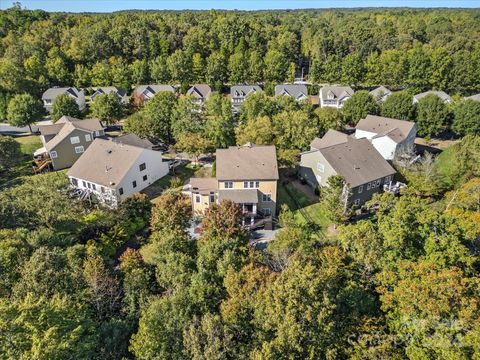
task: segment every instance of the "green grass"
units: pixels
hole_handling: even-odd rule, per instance
[[[34,135],[28,135],[30,136],[16,137],[15,139],[20,145],[22,155],[18,162],[8,171],[1,174],[0,177],[0,190],[19,184],[23,176],[30,176],[34,175],[31,162],[32,162],[33,152],[42,146],[41,140],[38,136]]]
[[[443,176],[450,185],[453,185],[452,166],[455,160],[454,157],[454,150],[452,145],[442,151],[442,153],[437,157],[436,161],[437,167],[439,174]]]

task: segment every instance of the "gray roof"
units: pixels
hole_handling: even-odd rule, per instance
[[[319,96],[324,100],[329,100],[329,94],[333,94],[333,99],[340,100],[346,97],[351,96],[353,95],[354,91],[351,87],[347,86],[325,86],[320,89],[320,91]]]
[[[81,156],[68,171],[66,175],[109,187],[115,189],[134,164],[143,151],[149,151],[144,148],[117,143],[111,140],[96,138]],[[161,153],[159,153],[159,161],[161,161]]]
[[[347,141],[348,135],[339,131],[329,129],[325,135],[321,138],[315,138],[309,146],[313,149],[318,149],[334,145],[341,143],[345,143]]]
[[[78,98],[80,91],[74,87],[55,87],[47,89],[43,94],[42,97],[43,100],[48,99],[54,99],[59,95],[68,93],[76,98]]]
[[[122,135],[112,139],[115,142],[127,145],[130,145],[140,147],[147,149],[151,149],[153,145],[149,140],[140,138],[140,137],[135,134],[131,133],[123,135]]]
[[[216,154],[216,176],[218,180],[278,180],[279,177],[275,145],[258,145],[246,144],[243,146],[232,146],[227,149],[217,149]]]
[[[283,95],[290,96],[296,100],[300,99],[303,97],[308,97],[308,91],[306,85],[300,84],[280,84],[275,86],[275,96]]]
[[[347,137],[347,142],[322,148],[318,150],[339,175],[343,176],[345,180],[352,188],[380,178],[395,174],[396,172],[382,156],[373,146],[370,141],[364,138],[360,139],[356,139],[351,137]]]
[[[139,95],[144,93],[146,91],[150,92],[154,94],[159,93],[157,92],[165,91],[175,93],[175,89],[176,88],[171,85],[163,84],[152,84],[148,85],[140,85],[135,88],[135,93]]]
[[[229,200],[235,203],[258,203],[258,189],[240,189],[236,190],[218,190],[218,197],[219,201]]]
[[[254,92],[263,92],[263,91],[259,85],[236,85],[231,87],[230,92],[230,93],[232,97],[246,97],[249,93]]]
[[[95,131],[99,131],[104,129],[99,120],[97,119],[86,119],[82,120],[66,116],[61,117],[55,125],[63,125],[55,137],[49,141],[46,145],[47,150],[52,150],[64,139],[69,136],[72,131],[76,129],[79,129],[90,133]]]
[[[376,88],[369,92],[370,94],[371,95],[376,99],[385,97],[391,94],[392,92],[387,88],[383,86],[380,86]]]
[[[207,84],[193,84],[189,89],[186,94],[186,95],[190,95],[203,98],[208,98],[211,93],[211,89],[209,85]]]
[[[104,94],[115,93],[120,97],[122,97],[126,95],[126,91],[113,86],[108,86],[110,87],[102,87],[94,88],[95,91],[91,96],[92,99],[99,95]]]
[[[435,95],[437,96],[445,102],[449,102],[453,100],[451,98],[449,95],[442,91],[429,91],[414,95],[414,99],[418,100],[417,101],[429,95]]]
[[[61,124],[56,123],[58,124],[46,125],[42,125],[38,126],[39,132],[40,130],[41,135],[45,136],[48,135],[58,134],[63,127],[64,125],[64,123],[59,123]]]
[[[218,182],[216,178],[209,177],[207,178],[190,178],[189,184],[192,191],[198,192],[202,194],[208,194],[211,192],[215,192],[218,188]]]
[[[415,126],[414,122],[389,118],[385,117],[371,115],[367,115],[367,117],[360,120],[356,126],[356,129],[362,130],[378,134],[378,136],[382,136],[386,135],[392,138],[396,142],[398,143],[406,139],[410,132]]]
[[[480,93],[478,94],[476,94],[465,98],[465,100],[469,100],[480,101]]]

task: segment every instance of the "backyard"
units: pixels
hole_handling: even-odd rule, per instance
[[[15,140],[20,144],[22,156],[19,158],[17,163],[13,166],[11,170],[4,172],[0,174],[0,190],[5,187],[14,185],[20,183],[21,177],[33,175],[32,164],[31,166],[32,156],[33,152],[42,146],[42,144],[39,137],[35,135],[29,135],[27,136],[16,137]]]

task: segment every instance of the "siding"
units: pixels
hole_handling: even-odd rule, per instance
[[[85,151],[89,147],[93,140],[93,135],[90,133],[79,129],[75,129],[65,138],[50,151],[57,151],[57,158],[52,159],[53,165],[55,170],[67,168],[72,166],[76,161],[83,153],[77,154],[75,152],[75,147],[79,146],[83,146]],[[79,137],[80,142],[76,144],[71,144],[70,138],[75,136]],[[87,142],[85,138],[86,133],[91,135],[91,141]]]

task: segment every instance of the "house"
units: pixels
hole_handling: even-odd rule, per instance
[[[478,94],[476,94],[465,98],[465,100],[467,100],[480,101],[480,93]]]
[[[280,84],[275,86],[275,96],[281,96],[279,95],[291,97],[295,100],[298,101],[303,101],[308,99],[309,98],[308,91],[306,85],[302,84]]]
[[[209,97],[211,93],[211,89],[209,85],[207,84],[193,84],[189,89],[186,94],[187,96],[191,96],[195,98],[195,101],[198,106],[202,106]]]
[[[377,102],[382,103],[386,101],[386,100],[392,93],[389,89],[383,86],[380,86],[376,88],[369,92],[370,96],[371,94]]]
[[[264,92],[259,85],[236,85],[232,86],[230,92],[232,105],[234,112],[238,112],[245,99],[250,95],[255,93]]]
[[[110,207],[116,207],[118,203],[135,194],[169,173],[168,164],[162,160],[162,153],[140,146],[136,146],[121,142],[99,138],[94,140],[91,145],[74,165],[67,172],[70,184],[78,195],[82,198],[93,196],[100,202]]]
[[[365,138],[359,139],[334,130],[329,130],[322,139],[316,138],[311,144],[311,150],[301,154],[301,159],[299,169],[300,176],[313,188],[327,186],[328,177],[339,175],[343,177],[349,189],[346,204],[359,207],[372,198],[375,193],[381,192],[384,184],[391,184],[396,172],[375,148],[369,140]]]
[[[121,103],[125,105],[128,104],[128,99],[126,91],[122,89],[117,89],[119,88],[111,86],[109,87],[102,87],[94,88],[95,92],[90,96],[91,100],[94,102],[96,97],[99,95],[106,94],[115,93],[118,97]]]
[[[62,116],[54,125],[49,125],[39,126],[40,137],[43,147],[34,152],[34,157],[38,159],[48,160],[52,165],[55,170],[71,167],[91,144],[95,138],[105,135],[103,127],[98,119],[88,119],[82,120],[66,116]]]
[[[244,216],[243,220],[245,225],[252,225],[261,218],[276,214],[277,190],[277,182],[279,178],[275,146],[253,145],[248,143],[243,146],[232,146],[226,149],[216,149],[216,178],[190,178],[189,189],[192,203],[193,213],[197,216],[201,216],[213,203],[217,204],[224,200],[230,200],[240,205]]]
[[[80,111],[83,111],[86,107],[84,91],[80,89],[80,90],[74,87],[55,87],[47,89],[43,94],[42,97],[43,104],[46,110],[49,112],[51,111],[54,100],[60,95],[64,94],[69,96],[75,100],[78,105]]]
[[[319,102],[321,107],[334,107],[338,109],[343,107],[344,103],[352,96],[354,92],[352,88],[347,86],[325,86],[320,89],[319,94]]]
[[[415,104],[419,102],[419,100],[429,95],[435,95],[439,97],[444,103],[450,103],[452,102],[452,98],[449,95],[442,91],[427,91],[413,96],[413,103]]]
[[[417,132],[417,128],[414,122],[395,119],[371,115],[367,115],[367,117],[360,120],[356,126],[355,135],[356,139],[364,138],[369,139],[377,151],[387,160],[393,160],[399,154],[410,149],[414,149],[414,144]]]
[[[170,85],[164,85],[160,84],[158,85],[140,85],[135,88],[133,93],[134,101],[140,105],[149,100],[157,93],[162,91],[176,93],[176,88]]]

